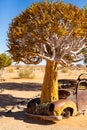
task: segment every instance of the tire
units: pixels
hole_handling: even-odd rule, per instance
[[[69,109],[67,108],[65,109],[64,109],[61,115],[64,117],[62,118],[69,118],[71,115],[71,113]]]
[[[35,113],[36,109],[36,105],[39,104],[40,104],[40,98],[36,98],[32,99],[28,102],[27,107],[27,111],[30,113]]]

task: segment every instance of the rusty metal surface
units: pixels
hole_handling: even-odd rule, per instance
[[[57,101],[56,100],[53,104],[57,107],[60,108],[64,106],[64,105],[69,106],[74,106],[72,104],[74,103],[70,100],[66,99],[62,99]]]
[[[83,110],[87,109],[87,90],[79,90],[77,95],[78,101],[78,108],[79,110]]]
[[[78,110],[86,110],[87,108],[87,89],[85,90],[78,90],[77,98],[78,102]],[[76,95],[74,93],[74,96],[72,92],[68,98],[69,99],[76,103]]]
[[[54,112],[53,110],[54,114],[54,115],[58,115],[56,114],[61,115],[63,111],[63,110],[67,108],[71,108],[73,111],[72,116],[73,114],[73,116],[77,114],[77,109],[76,105],[72,100],[66,99],[60,99],[60,100],[53,102],[54,106]]]
[[[72,89],[76,87],[77,81],[78,80],[72,79],[62,79],[58,80],[59,89],[60,88],[64,89],[68,88],[72,88]]]
[[[69,91],[60,89],[59,92],[59,99],[67,99],[68,96],[70,96],[70,92]]]
[[[40,98],[36,98],[32,99],[28,102],[27,107],[27,109],[29,113],[35,113],[36,111],[36,105],[39,104],[40,104]]]

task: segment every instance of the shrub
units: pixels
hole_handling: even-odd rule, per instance
[[[8,68],[7,71],[9,73],[13,73],[14,71],[14,69],[12,68]]]
[[[68,73],[69,71],[69,69],[65,67],[60,71],[63,73]]]
[[[30,78],[30,79],[34,78],[34,75],[33,68],[31,67],[27,68],[23,68],[19,70],[19,75],[18,73],[19,77],[20,78]]]
[[[4,68],[5,67],[10,66],[12,64],[12,60],[7,54],[3,53],[1,54],[0,55],[0,69]]]

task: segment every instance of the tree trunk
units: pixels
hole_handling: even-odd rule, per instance
[[[41,99],[41,103],[53,102],[54,101],[58,100],[58,81],[57,77],[58,67],[57,62],[49,61],[48,60],[46,65],[44,78],[42,88]]]

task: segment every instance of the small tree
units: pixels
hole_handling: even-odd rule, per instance
[[[33,4],[17,17],[13,19],[11,24],[10,25],[8,35],[8,45],[9,51],[13,59],[18,62],[21,61],[27,64],[37,64],[41,62],[44,58],[46,61],[46,65],[45,74],[42,87],[41,99],[41,103],[50,102],[57,100],[58,100],[58,80],[57,76],[58,68],[58,64],[62,64],[64,66],[72,64],[72,62],[78,61],[82,59],[82,55],[78,53],[79,51],[85,47],[86,40],[87,36],[87,25],[86,18],[84,10],[80,9],[76,6],[72,6],[72,4],[65,4],[61,2],[48,2],[44,1],[46,2],[35,3]]]
[[[87,14],[87,3],[83,8]]]
[[[12,62],[11,58],[4,53],[3,53],[1,54],[0,55],[0,69],[1,69],[8,66],[12,64]]]
[[[86,65],[87,67],[87,48],[83,48],[85,49],[82,49],[82,53],[84,54],[84,62]],[[86,14],[86,19],[87,17],[87,3],[83,8]],[[86,21],[87,23],[87,18]]]
[[[87,68],[87,53],[85,56],[84,62]]]
[[[81,52],[84,56],[84,60],[83,61],[86,66],[87,64],[87,48],[85,48],[81,50]]]
[[[8,66],[11,65],[12,61],[11,58],[4,53],[3,53],[1,54],[0,55],[0,77],[2,77],[3,73],[3,68]]]

